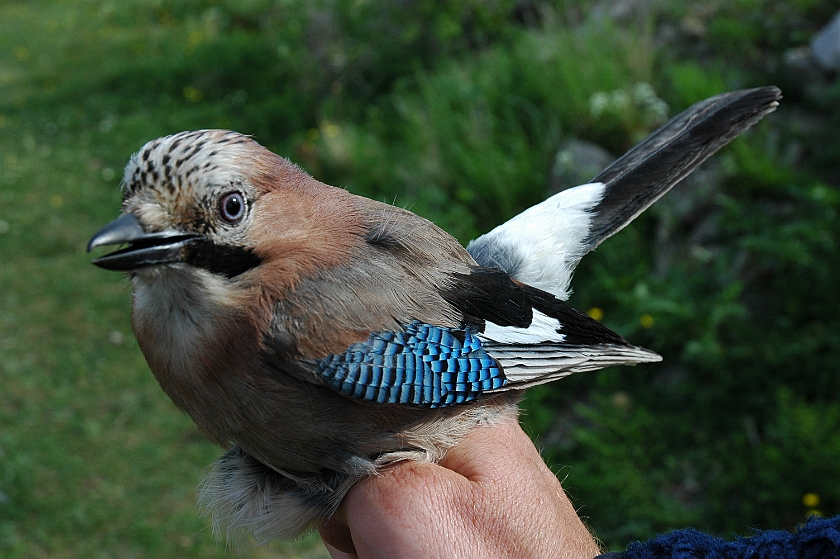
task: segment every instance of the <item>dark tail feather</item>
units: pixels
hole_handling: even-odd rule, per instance
[[[641,213],[710,156],[742,132],[754,124],[777,107],[782,92],[776,87],[770,86],[725,93],[696,103],[672,119],[596,176],[592,181],[606,184],[605,196],[597,206],[592,209],[593,217],[590,232],[584,242],[587,251],[591,251],[607,238],[617,232]]]

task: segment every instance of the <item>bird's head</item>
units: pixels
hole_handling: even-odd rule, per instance
[[[243,134],[220,130],[200,130],[172,135],[149,142],[134,155],[126,167],[123,180],[124,199],[121,216],[97,232],[89,242],[88,250],[103,246],[128,245],[121,249],[94,259],[93,263],[103,268],[140,274],[151,269],[187,267],[223,278],[235,278],[280,254],[288,269],[274,277],[289,277],[313,267],[323,266],[327,260],[342,252],[334,234],[340,226],[335,208],[353,206],[340,203],[349,195],[344,191],[319,183],[289,161],[274,154]],[[344,212],[344,219],[352,218],[352,211]],[[319,256],[313,246],[325,249]],[[323,211],[324,206],[333,207],[332,211]]]
[[[93,236],[87,250],[100,246],[127,244],[126,248],[94,259],[94,263],[106,269],[129,271],[165,264],[186,263],[226,276],[235,276],[257,265],[260,259],[254,253],[245,233],[253,219],[253,206],[258,194],[257,188],[249,178],[249,167],[254,167],[262,154],[253,141],[237,134],[214,131],[200,131],[169,136],[149,142],[133,156],[126,167],[123,181],[124,195],[123,214]]]

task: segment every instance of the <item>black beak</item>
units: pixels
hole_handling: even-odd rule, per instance
[[[90,240],[87,248],[88,252],[97,247],[102,246],[128,244],[127,247],[92,260],[93,264],[109,270],[128,271],[148,266],[185,261],[187,247],[204,239],[201,235],[174,230],[168,230],[148,233],[144,231],[134,214],[127,213],[100,229]]]

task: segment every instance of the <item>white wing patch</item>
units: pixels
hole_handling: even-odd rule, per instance
[[[534,309],[532,323],[527,328],[499,326],[487,320],[484,332],[477,335],[484,346],[499,344],[521,344],[562,343],[564,336],[558,331],[562,326],[556,318],[552,318]]]
[[[592,183],[565,190],[530,208],[472,242],[468,248],[479,247],[492,253],[506,253],[506,260],[517,263],[515,268],[503,270],[517,280],[551,293],[562,300],[567,300],[572,273],[578,262],[587,251],[583,242],[589,234],[593,208],[604,198],[605,187],[604,183]]]

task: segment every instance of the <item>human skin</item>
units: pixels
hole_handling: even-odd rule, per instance
[[[320,527],[320,533],[333,559],[517,558],[590,559],[598,555],[600,550],[553,473],[546,466],[533,443],[516,422],[506,421],[498,424],[482,426],[472,431],[437,464],[406,461],[358,482],[347,495],[334,518]]]

